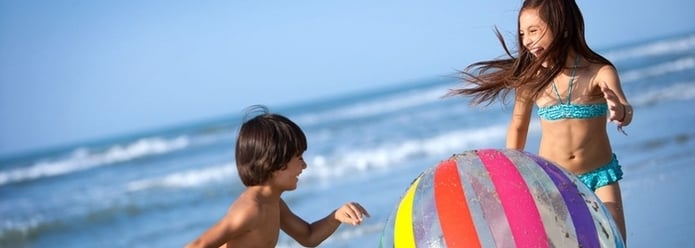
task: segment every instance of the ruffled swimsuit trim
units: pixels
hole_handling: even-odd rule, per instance
[[[538,111],[538,115],[542,118],[546,120],[574,119],[595,118],[595,117],[606,116],[608,108],[606,103],[600,103],[598,104],[590,104],[586,105],[574,104],[564,104],[554,105],[546,107],[539,107]]]
[[[620,165],[618,160],[615,154],[612,154],[612,158],[609,163],[593,171],[584,174],[578,175],[578,178],[593,191],[603,186],[617,182],[623,178],[623,172]]]

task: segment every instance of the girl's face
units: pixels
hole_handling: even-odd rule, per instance
[[[539,14],[538,8],[528,8],[522,10],[519,17],[519,35],[523,46],[533,54],[536,58],[542,55],[544,51],[546,51],[550,45],[553,39],[553,35],[546,22],[542,20]]]

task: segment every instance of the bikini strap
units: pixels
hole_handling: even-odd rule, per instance
[[[575,58],[575,59],[571,73],[571,76],[569,82],[568,92],[567,103],[565,104],[569,105],[571,102],[571,95],[573,87],[574,79],[576,74],[576,70],[578,63],[579,59],[579,55],[577,54]],[[560,104],[564,104],[557,88],[555,81],[553,81],[552,87],[557,96],[560,103]]]

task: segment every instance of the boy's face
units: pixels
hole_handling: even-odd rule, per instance
[[[274,181],[277,186],[284,190],[294,190],[297,186],[298,178],[301,173],[307,166],[303,158],[303,153],[291,158],[287,165],[285,169],[273,172],[272,180]]]

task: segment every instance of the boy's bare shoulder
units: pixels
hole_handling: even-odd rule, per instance
[[[228,247],[274,247],[277,242],[277,238],[279,230],[279,215],[274,215],[271,213],[279,211],[272,211],[273,207],[272,203],[259,199],[253,191],[244,191],[230,206],[224,219],[235,232],[234,238],[227,243]],[[275,207],[277,210],[277,203]]]
[[[230,224],[237,227],[242,227],[242,229],[250,230],[261,224],[262,220],[262,205],[251,196],[247,194],[241,194],[237,200],[233,202],[229,208],[225,217]]]

